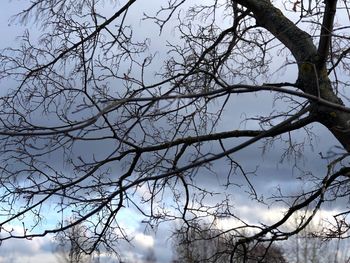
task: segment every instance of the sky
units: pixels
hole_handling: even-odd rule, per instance
[[[262,155],[263,145],[259,143],[248,147],[234,157],[247,167],[254,165],[253,169],[258,166],[258,175],[251,180],[260,196],[265,197],[277,190],[277,187],[287,188],[290,194],[301,192],[309,187],[305,182],[297,179],[301,175],[298,168],[307,169],[314,174],[324,176],[327,161],[322,159],[320,153],[326,156],[328,151],[337,150],[337,142],[322,125],[313,124],[313,130],[317,134],[314,138],[313,146],[304,148],[304,158],[296,160],[298,167],[294,165],[295,160],[281,160],[284,146],[277,142],[270,150]],[[172,242],[169,238],[171,231],[176,225],[167,226],[162,224],[155,233],[146,228],[142,223],[142,216],[132,209],[121,212],[120,221],[134,237],[132,245],[122,244],[121,248],[125,257],[132,258],[135,263],[143,257],[150,249],[154,249],[158,262],[169,262],[172,257]],[[26,241],[12,240],[3,243],[0,247],[0,263],[10,262],[15,263],[53,263],[57,262],[57,257],[53,253],[55,246],[51,236],[47,236],[41,239],[25,240]],[[256,209],[257,204],[247,198],[243,191],[247,189],[241,188],[232,198],[238,215],[252,223],[261,222],[268,224],[272,223],[281,216],[284,211],[278,206],[266,206],[262,208]],[[0,37],[0,47],[16,45],[20,42],[16,38],[25,28],[34,31],[39,30],[34,26],[22,26],[13,22],[9,23],[9,15],[25,7],[21,1],[4,1],[0,10],[0,35],[5,37]],[[243,108],[247,105],[252,105],[246,113],[253,116],[264,111],[268,112],[271,108],[273,98],[268,93],[259,96],[243,95],[229,103],[233,103],[226,108]],[[155,34],[152,48],[159,51],[158,56],[162,56],[166,53],[163,44],[169,38],[174,37],[174,33],[168,28],[162,37],[156,37],[156,30],[148,28],[149,24],[139,21],[139,25],[142,29],[140,34]],[[205,174],[196,180],[198,184],[205,187],[224,183],[223,178]],[[225,114],[220,129],[227,130],[232,124],[233,115],[239,124],[244,118],[239,112]],[[216,163],[215,168],[218,172],[224,173],[227,168],[227,163],[221,160]],[[295,74],[280,72],[285,81],[293,81]],[[238,223],[228,220],[221,220],[222,228]],[[295,140],[303,140],[305,134],[297,131],[294,135]],[[337,211],[337,205],[328,208],[324,213]],[[109,256],[104,257],[105,262],[115,262]],[[6,83],[0,83],[2,88],[6,87]],[[16,231],[22,231],[18,225]],[[155,7],[151,5],[147,7],[151,9]],[[113,10],[106,10],[107,14]],[[228,146],[232,142],[226,141]],[[275,107],[283,107],[282,104]],[[342,205],[341,200],[338,206]]]
[[[156,255],[158,262],[167,262],[171,260],[172,256],[172,252],[171,248],[172,244],[171,240],[163,237],[170,237],[170,229],[167,227],[159,227],[158,234],[161,238],[155,238],[155,233],[147,229],[141,222],[143,218],[135,211],[124,210],[119,216],[120,220],[120,224],[125,226],[129,235],[133,236],[133,240],[130,244],[122,243],[119,249],[122,259],[126,259],[130,262],[141,263],[145,255],[155,248],[161,248],[155,250]],[[0,263],[59,263],[60,256],[55,252],[57,244],[52,236],[48,235],[43,238],[35,238],[32,240],[18,240],[12,239],[0,245]],[[26,3],[18,1],[8,1],[6,0],[1,2],[0,15],[0,33],[2,37],[0,39],[0,48],[19,45],[20,42],[18,37],[26,30],[30,30],[32,38],[39,34],[40,30],[34,24],[24,25],[12,20],[12,16],[26,7]],[[112,263],[117,262],[115,256],[106,254],[107,255],[100,255],[100,263]],[[1,82],[1,92],[9,87],[10,84]],[[15,226],[15,231],[19,233],[22,231],[21,226]],[[50,217],[54,220],[55,215],[53,213],[45,222],[50,221]],[[106,14],[113,12],[113,9],[106,9]],[[158,31],[154,31],[154,34],[158,33]]]

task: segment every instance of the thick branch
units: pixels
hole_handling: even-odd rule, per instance
[[[333,27],[336,4],[337,0],[327,0],[322,29],[320,43],[318,51],[313,43],[311,36],[305,32],[283,15],[284,14],[268,0],[263,0],[259,1],[255,0],[237,0],[238,3],[252,11],[258,25],[262,26],[271,33],[289,49],[295,58],[298,65],[299,71],[298,81],[302,90],[306,93],[319,97],[335,104],[344,105],[340,98],[334,93],[325,67],[323,66],[329,54],[329,48]],[[318,119],[318,121],[325,125],[333,134],[344,147],[348,151],[350,151],[350,117],[349,113],[338,111],[334,111],[328,107],[320,107],[319,105],[314,108],[313,113]],[[316,66],[322,66],[321,68]]]
[[[331,40],[335,15],[336,14],[337,0],[326,0],[325,13],[324,13],[322,26],[320,40],[318,48],[318,57],[319,55],[318,68],[320,69],[324,68],[329,54]]]
[[[220,140],[225,139],[232,138],[245,137],[260,138],[274,137],[282,134],[288,132],[296,130],[306,126],[314,121],[312,117],[308,116],[292,123],[289,123],[283,126],[281,126],[275,129],[273,128],[270,130],[265,131],[261,130],[236,130],[218,133],[199,136],[182,138],[170,142],[166,142],[162,144],[146,147],[138,150],[144,152],[150,152],[157,151],[171,147],[183,144],[189,145],[200,142]]]
[[[297,63],[302,63],[308,61],[316,55],[317,51],[315,45],[313,44],[311,36],[304,31],[299,28],[291,21],[286,17],[283,14],[279,9],[273,6],[270,1],[266,0],[238,0],[237,2],[243,6],[251,10],[256,20],[256,24],[266,29],[276,37],[280,41],[290,50],[297,61]]]

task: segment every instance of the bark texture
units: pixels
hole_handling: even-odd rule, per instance
[[[321,98],[340,105],[345,105],[342,101],[335,93],[328,75],[326,62],[329,55],[330,46],[337,1],[333,0],[325,1],[325,8],[320,40],[317,48],[310,35],[301,29],[291,21],[277,8],[268,0],[238,0],[237,2],[251,11],[256,20],[256,24],[266,29],[288,48],[294,57],[298,65],[298,78],[297,83],[299,88],[304,92]],[[314,105],[310,113],[315,119],[329,129],[332,133],[348,152],[350,152],[350,114],[328,107],[319,105],[317,102],[312,102]]]

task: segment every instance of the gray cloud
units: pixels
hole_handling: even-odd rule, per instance
[[[288,189],[289,193],[301,191],[301,187],[306,185],[302,182],[295,179],[300,176],[301,172],[293,167],[294,161],[280,163],[280,158],[286,145],[277,142],[266,154],[262,156],[262,144],[255,144],[237,154],[231,155],[248,171],[252,171],[258,165],[257,175],[251,175],[250,177],[258,193],[267,196],[279,186]],[[252,105],[249,111],[244,111],[245,115],[254,116],[262,111],[270,111],[272,103],[271,95],[259,95],[259,98],[252,96],[241,96],[234,98],[231,104],[227,107],[226,114],[222,121],[223,125],[217,128],[220,130],[229,130],[239,126],[242,120],[242,112],[233,112],[233,107],[240,109],[246,109],[245,105]],[[310,148],[306,147],[304,154],[306,159],[302,158],[296,162],[302,169],[309,170],[316,176],[321,177],[325,175],[325,168],[326,161],[320,158],[319,151],[325,154],[337,143],[327,131],[318,125],[314,125],[314,131],[319,138],[314,145],[314,151]],[[0,247],[0,252],[10,255],[17,255],[28,256],[38,253],[49,253],[53,242],[48,239],[44,239],[44,243],[37,243],[36,239],[32,241],[21,241],[21,249],[18,249],[18,241],[12,240],[6,242]],[[195,180],[200,184],[211,189],[220,191],[220,187],[225,181],[225,174],[227,174],[227,160],[223,159],[217,162],[213,168],[218,176],[204,171],[196,176]],[[169,227],[160,227],[157,232],[154,246],[156,250],[156,254],[159,262],[167,262],[171,257],[171,250],[172,246],[171,241],[163,237],[168,237],[170,232]],[[107,143],[103,144],[99,142],[79,145],[73,153],[74,157],[84,154],[93,152],[98,158],[102,158],[114,148]],[[246,187],[239,190],[232,188],[227,191],[232,194],[234,201],[238,206],[242,206],[251,202],[245,193]],[[5,46],[9,45],[18,32],[11,27],[1,27],[1,34],[8,36],[1,39],[0,45]],[[141,246],[135,246],[130,249],[136,258],[140,258],[148,250]],[[10,13],[19,8],[14,6],[14,2],[8,3],[2,3],[3,12]],[[233,176],[234,182],[240,184],[244,183],[244,178],[241,176]],[[301,142],[304,139],[305,133],[295,133],[294,137]],[[117,174],[121,173],[121,168],[116,164],[113,168],[113,172]],[[204,150],[208,151],[213,150],[218,150],[217,145],[212,146],[208,146]],[[253,106],[258,100],[263,107],[258,110]],[[50,157],[50,161],[57,162],[62,158]],[[161,42],[153,41],[156,50]],[[247,123],[247,127],[251,126],[256,128],[254,124]],[[227,146],[234,145],[232,142],[227,141]],[[106,256],[104,260],[107,262],[111,259]],[[251,211],[245,215],[251,217]],[[141,32],[149,33],[146,29]],[[252,207],[254,208],[256,204],[253,202]],[[0,16],[3,19],[7,16]],[[1,21],[2,25],[6,22]]]

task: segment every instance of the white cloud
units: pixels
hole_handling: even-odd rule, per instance
[[[13,253],[7,254],[5,255],[1,253],[0,259],[0,263],[57,263],[57,259],[54,254],[48,253],[34,253],[30,255],[22,255],[18,253]]]
[[[136,234],[134,239],[136,244],[144,248],[152,248],[154,245],[154,238],[152,236],[143,234],[144,233],[139,233],[137,234]]]
[[[258,208],[254,206],[240,206],[236,211],[238,217],[245,220],[244,222],[250,225],[258,224],[271,225],[281,220],[287,211],[287,209],[282,207],[267,208]],[[334,223],[334,215],[340,212],[336,210],[328,210],[322,209],[317,212],[313,219],[311,226],[316,229],[320,227],[320,226],[327,227],[329,223]],[[246,225],[243,222],[233,218],[224,218],[217,220],[217,226],[221,229],[226,230]],[[306,214],[302,211],[301,211],[293,216],[286,222],[285,227],[287,231],[295,228],[297,217]],[[307,211],[307,215],[311,216],[311,211]]]
[[[29,239],[9,239],[2,242],[0,248],[0,263],[57,263],[56,257],[52,253],[53,248],[52,244],[53,244],[52,236],[48,235],[47,236]],[[17,234],[20,235],[23,233],[23,228],[20,226],[13,226],[7,225],[6,228],[9,229],[13,229],[12,234],[15,235]]]

